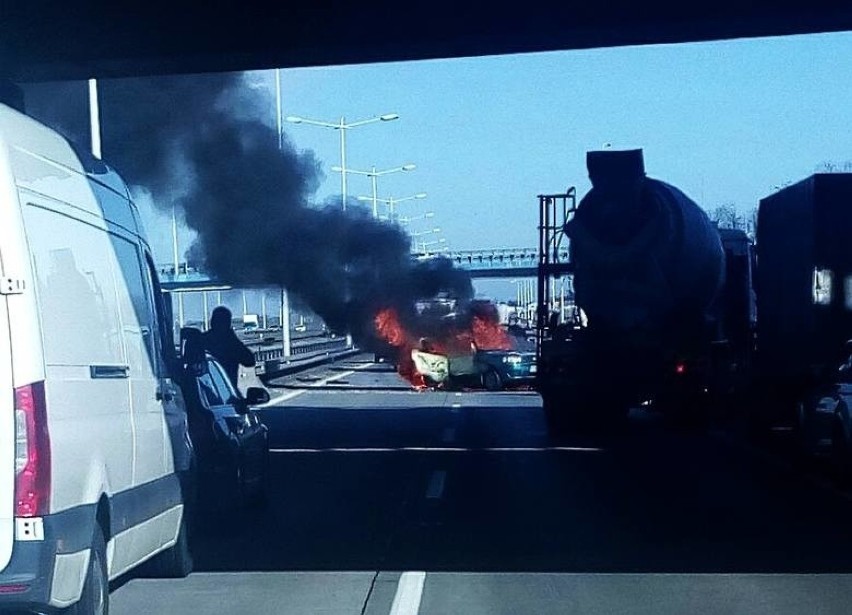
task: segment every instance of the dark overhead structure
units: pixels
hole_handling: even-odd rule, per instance
[[[0,11],[0,77],[25,81],[254,69],[425,59],[657,43],[667,43],[852,30],[852,4],[845,2],[697,0],[674,3],[669,0],[564,1],[560,3],[479,3],[476,7],[439,0],[427,3],[384,0],[330,3],[306,2],[209,2],[202,5],[154,0],[124,6],[117,0],[111,3],[35,2],[4,3]]]

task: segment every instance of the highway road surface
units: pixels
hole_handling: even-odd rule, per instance
[[[275,400],[261,415],[270,429],[272,449],[271,498],[267,508],[212,515],[201,522],[195,551],[196,571],[184,580],[123,579],[112,589],[112,615],[173,614],[331,615],[638,614],[734,613],[756,615],[852,613],[852,497],[819,475],[802,472],[776,456],[751,449],[719,433],[676,431],[651,417],[636,413],[626,431],[613,435],[584,435],[553,443],[546,436],[538,396],[529,392],[414,392],[393,372],[361,356],[277,381],[272,389]]]

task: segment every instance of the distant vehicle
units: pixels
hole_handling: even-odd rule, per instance
[[[256,332],[259,328],[259,319],[258,315],[254,314],[245,314],[243,317],[243,330],[247,332]]]
[[[0,611],[64,612],[85,615],[108,612],[109,582],[148,561],[150,571],[163,576],[187,576],[192,566],[185,517],[185,494],[191,484],[191,450],[182,395],[173,379],[178,375],[169,317],[140,215],[123,180],[104,163],[74,149],[59,134],[0,103],[0,415],[0,453]]]
[[[206,508],[223,501],[235,501],[239,506],[264,501],[266,496],[268,469],[268,428],[261,423],[253,406],[268,402],[269,394],[263,388],[249,388],[244,397],[232,384],[221,365],[208,354],[189,344],[184,344],[185,373],[181,384],[186,401],[189,420],[189,430],[196,456],[197,496],[199,505]]]
[[[535,380],[537,368],[535,352],[525,352],[498,350],[478,351],[475,356],[475,362],[478,366],[481,374],[482,386],[490,391],[498,391],[510,386],[531,385]]]
[[[535,381],[537,367],[535,352],[511,350],[478,350],[474,348],[468,353],[446,355],[429,351],[428,344],[412,351],[412,359],[418,372],[422,374],[428,386],[453,389],[462,387],[475,388],[484,388],[490,391],[499,391],[508,387],[531,384]]]
[[[852,478],[852,341],[846,344],[849,356],[839,368],[833,381],[818,390],[810,399],[800,401],[797,406],[797,421],[795,426],[799,450],[806,455],[829,460],[834,469],[846,480]]]
[[[398,363],[400,349],[385,343],[374,352],[374,363],[386,364],[395,367],[396,367]]]
[[[297,324],[299,325],[295,325],[294,330],[297,332],[306,332],[308,327],[304,324]]]

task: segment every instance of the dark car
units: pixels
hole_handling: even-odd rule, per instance
[[[534,352],[527,351],[487,350],[479,350],[475,356],[475,361],[481,374],[482,384],[488,391],[497,391],[512,386],[532,384],[536,374],[536,356]]]
[[[259,419],[254,406],[270,401],[269,395],[263,388],[249,388],[244,397],[230,381],[221,365],[208,354],[192,348],[184,349],[184,374],[181,385],[186,402],[190,436],[195,451],[196,497],[199,505],[203,508],[223,502],[233,502],[239,505],[264,502],[266,496],[269,452],[268,429]]]
[[[383,363],[395,368],[397,366],[399,359],[399,349],[389,344],[378,343],[374,353],[374,363]]]
[[[849,358],[840,366],[833,381],[826,385],[813,397],[798,403],[796,433],[801,452],[814,457],[829,460],[834,471],[847,482],[852,476],[852,353]],[[852,345],[847,344],[847,350],[852,351]]]

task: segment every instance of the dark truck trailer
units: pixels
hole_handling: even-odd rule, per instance
[[[539,377],[537,383],[550,424],[558,429],[562,419],[579,417],[610,419],[624,415],[629,407],[652,400],[680,410],[705,390],[713,345],[725,341],[720,310],[724,303],[725,255],[719,233],[704,211],[676,187],[645,176],[642,150],[589,152],[587,162],[592,188],[575,209],[564,205],[567,195],[540,196],[541,227],[539,278]],[[588,320],[581,327],[557,322],[548,314],[550,278],[572,274],[575,301]],[[568,262],[559,262],[560,246],[570,241]],[[559,213],[566,219],[560,229]],[[556,202],[562,203],[562,212],[557,212]]]
[[[803,400],[817,387],[835,378],[836,367],[849,355],[844,343],[852,337],[852,174],[817,174],[761,200],[758,209],[757,273],[756,282],[758,319],[754,385],[758,398],[753,405],[760,423],[793,420],[796,403]]]

